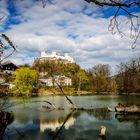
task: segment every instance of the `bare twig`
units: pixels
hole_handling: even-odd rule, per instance
[[[45,100],[42,101],[45,102],[52,106],[55,110],[56,106],[50,102]]]
[[[119,15],[120,10],[124,12],[125,13],[127,14],[124,16],[127,16],[129,20],[130,26],[130,39],[134,40],[133,41],[133,42],[131,46],[132,50],[133,49],[136,47],[136,43],[140,35],[140,25],[139,18],[140,20],[140,15],[137,15],[137,13],[135,13],[135,9],[134,7],[132,12],[132,8],[130,11],[129,8],[136,6],[139,8],[140,8],[140,1],[138,0],[122,1],[124,0],[84,0],[89,3],[93,3],[97,5],[97,6],[106,7],[113,7],[117,8],[117,10],[113,17],[111,18],[110,23],[108,28],[110,32],[111,31],[112,34],[116,34],[116,30],[120,35],[122,38],[125,34],[120,30],[119,23],[117,18],[120,14]],[[136,19],[137,21],[137,23],[134,23],[133,19]]]
[[[51,72],[50,74],[53,79],[61,91],[62,93],[71,105],[75,106],[71,99],[69,98],[68,97],[63,90],[62,86],[56,81],[53,74],[54,74],[53,68],[51,67],[50,66]]]
[[[41,0],[42,2],[43,8],[45,8],[47,3],[48,2],[52,4],[54,4],[53,1],[54,0]]]
[[[123,7],[129,8],[134,5],[138,5],[136,6],[140,7],[140,1],[134,1],[130,2],[132,1],[128,2],[124,2],[115,0],[103,0],[105,1],[99,0],[84,0],[89,3],[93,3],[99,6],[103,7],[103,6],[118,7],[122,6]]]
[[[74,104],[70,98],[69,99],[67,95],[66,97],[65,91],[64,93],[62,86],[59,84],[58,84],[57,80],[56,83],[59,88],[63,94],[69,102],[71,104],[74,106]]]
[[[0,38],[0,66],[2,62],[2,61],[6,59],[12,55],[13,55],[13,54],[16,50],[16,48],[12,42],[7,35],[3,34],[2,33],[1,38],[3,38],[5,40],[12,49],[12,51],[6,56],[2,58],[1,58],[3,53],[4,53],[5,50],[6,52],[7,46],[6,47]]]

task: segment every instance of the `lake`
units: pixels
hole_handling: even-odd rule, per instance
[[[9,124],[7,129],[3,138],[6,140],[16,140],[20,139],[25,140],[50,140],[54,139],[59,140],[98,140],[100,139],[99,135],[99,131],[101,126],[105,126],[107,128],[107,132],[106,136],[107,140],[140,140],[140,115],[122,115],[118,114],[118,115],[114,112],[107,112],[105,107],[115,107],[118,103],[127,104],[135,104],[140,105],[140,96],[127,96],[107,95],[101,96],[103,95],[97,95],[93,96],[68,96],[73,101],[75,105],[79,107],[90,108],[103,108],[96,111],[71,111],[69,108],[71,107],[69,103],[64,96],[59,96],[37,97],[28,99],[18,98],[10,98],[6,103],[7,107],[12,104],[12,106],[6,110],[13,112],[14,116],[14,121],[10,124]],[[49,112],[44,108],[41,107],[44,105],[49,105],[43,101],[42,103],[43,99],[49,101],[58,107],[65,107],[65,110],[54,110]]]

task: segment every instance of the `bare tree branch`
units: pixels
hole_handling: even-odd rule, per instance
[[[89,3],[92,3],[98,6],[103,7],[112,7],[117,8],[117,10],[113,17],[111,18],[110,23],[108,28],[111,32],[113,35],[117,33],[122,37],[126,34],[123,33],[123,31],[121,31],[119,23],[117,18],[120,14],[120,11],[122,11],[127,14],[124,16],[127,16],[130,24],[129,26],[130,28],[130,39],[132,39],[133,43],[132,41],[131,47],[133,50],[136,46],[136,44],[138,39],[140,35],[140,25],[139,18],[140,20],[140,15],[137,15],[135,12],[135,8],[131,9],[131,12],[129,12],[129,10],[130,8],[135,6],[139,8],[140,8],[140,0],[83,0]],[[54,1],[52,0],[42,0],[43,8],[45,7],[47,2],[51,3]],[[133,19],[136,19],[137,21],[137,23],[135,23]]]
[[[53,4],[54,4],[53,1],[54,0],[41,0],[42,2],[43,8],[45,8],[45,7],[47,3],[47,2]]]
[[[117,10],[113,17],[110,19],[110,23],[108,28],[114,36],[115,33],[116,35],[116,31],[122,38],[125,34],[121,31],[120,26],[118,19],[119,16],[121,11],[125,13],[125,15],[128,19],[127,25],[129,22],[130,26],[129,24],[130,30],[130,39],[134,40],[133,41],[132,45],[131,43],[131,47],[133,50],[136,46],[137,41],[140,35],[140,24],[139,19],[140,21],[140,15],[137,15],[140,13],[135,13],[135,8],[132,8],[134,9],[129,11],[129,10],[131,7],[136,6],[139,8],[140,8],[140,0],[132,0],[128,1],[122,0],[85,0],[86,2],[95,4],[95,5],[103,7],[113,7],[117,8]],[[138,21],[135,24],[134,20]]]
[[[71,105],[75,106],[71,99],[69,98],[68,97],[63,90],[62,86],[55,80],[54,76],[54,72],[53,67],[50,67],[51,71],[51,73],[50,74],[53,79],[61,91],[62,93]]]
[[[89,3],[93,3],[97,5],[103,7],[104,6],[117,7],[121,7],[119,6],[124,7],[125,7],[129,8],[134,5],[138,5],[136,6],[140,7],[140,1],[136,1],[138,0],[134,1],[127,2],[125,3],[126,2],[121,2],[121,0],[102,0],[104,1],[100,0],[84,0]]]
[[[14,45],[7,35],[3,34],[2,33],[0,40],[0,66],[2,62],[2,61],[6,59],[12,55],[13,55],[13,54],[16,50],[16,46],[14,46]],[[12,49],[10,53],[9,51],[9,54],[8,54],[2,58],[3,53],[4,55],[4,51],[5,51],[9,48],[6,46],[5,45],[2,41],[2,39],[4,39]]]

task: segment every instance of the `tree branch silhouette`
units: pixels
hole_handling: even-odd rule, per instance
[[[110,19],[110,23],[108,28],[114,36],[115,33],[116,35],[116,31],[122,38],[125,35],[121,30],[119,26],[120,26],[119,23],[118,18],[120,14],[120,11],[124,12],[127,15],[124,15],[128,18],[128,22],[125,24],[129,24],[130,35],[130,39],[134,40],[133,41],[131,45],[131,47],[133,50],[136,46],[137,41],[140,35],[140,23],[139,21],[140,17],[139,13],[135,13],[135,8],[132,8],[134,9],[130,11],[128,10],[134,6],[138,6],[136,7],[140,8],[140,1],[138,0],[131,0],[127,1],[123,0],[84,0],[89,3],[93,3],[98,6],[103,7],[115,7],[117,8],[116,12],[112,18]],[[136,24],[134,20],[138,21],[136,22]]]

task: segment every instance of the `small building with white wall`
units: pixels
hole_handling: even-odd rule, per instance
[[[68,77],[64,75],[63,76],[61,75],[54,75],[53,77],[43,78],[44,79],[39,79],[41,83],[42,83],[49,87],[53,87],[53,86],[57,87],[58,85],[63,86],[72,86],[72,82],[71,78]]]

